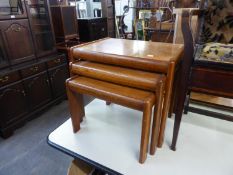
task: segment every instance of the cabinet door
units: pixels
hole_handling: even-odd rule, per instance
[[[8,87],[1,90],[0,91],[0,114],[0,127],[3,128],[4,128],[11,124],[15,121],[21,119],[23,115],[25,115],[27,112],[27,107],[25,94],[22,83],[19,83]]]
[[[42,72],[42,73],[35,76],[26,80],[24,80],[24,85],[25,83],[27,97],[29,102],[30,110],[33,110],[45,104],[49,101],[51,100],[51,91],[47,74],[46,72]]]
[[[22,20],[18,20],[4,21],[0,22],[0,30],[1,34],[3,37],[4,43],[8,57],[11,63],[11,64],[15,64],[23,62],[35,58],[34,49],[31,35],[28,20],[24,19]]]
[[[65,82],[66,80],[69,76],[68,72],[68,68],[66,64],[65,65],[58,67],[53,70],[50,70],[49,73],[50,78],[52,87],[53,94],[54,98],[64,95],[66,91],[65,90]]]
[[[50,19],[47,2],[46,0],[34,1],[36,0],[28,0],[28,5],[27,5],[29,20],[32,32],[35,45],[36,55],[39,57],[46,55],[47,55],[56,51],[55,44],[55,40],[53,34],[53,30],[51,26]]]

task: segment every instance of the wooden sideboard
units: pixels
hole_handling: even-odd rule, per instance
[[[13,131],[27,121],[32,119],[47,107],[65,98],[65,86],[64,82],[69,75],[68,72],[67,60],[64,54],[58,54],[56,50],[53,28],[51,24],[49,8],[47,0],[42,0],[38,1],[32,0],[21,0],[20,6],[18,7],[18,14],[15,12],[13,7],[5,7],[4,3],[0,2],[0,84],[0,135],[6,138],[12,135]]]

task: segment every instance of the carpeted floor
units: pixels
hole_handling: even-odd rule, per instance
[[[68,167],[72,159],[72,158],[58,151],[51,147],[47,143],[47,135],[68,119],[68,110],[67,101],[65,101],[51,108],[46,112],[39,117],[29,122],[24,126],[20,129],[16,130],[13,136],[5,140],[0,137],[0,175],[66,175]]]

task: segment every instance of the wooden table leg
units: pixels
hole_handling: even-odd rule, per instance
[[[156,91],[156,100],[157,102],[155,106],[154,107],[153,121],[152,128],[151,142],[150,149],[150,154],[153,155],[155,154],[157,146],[159,133],[160,129],[160,125],[162,113],[162,109],[163,99],[164,93],[163,95],[164,87],[163,89],[164,83],[165,82],[161,81],[159,86],[158,87]]]
[[[73,128],[73,132],[75,133],[80,130],[80,122],[81,122],[83,117],[85,116],[85,112],[83,102],[83,95],[77,93],[72,91],[69,87],[68,81],[67,80],[66,87],[67,94],[69,105],[69,109],[71,117]]]
[[[171,62],[168,69],[169,70],[167,74],[166,84],[165,89],[165,95],[164,99],[162,115],[160,129],[158,143],[157,147],[162,147],[164,139],[164,134],[166,125],[166,121],[168,116],[170,104],[171,92],[172,92],[173,84],[175,69],[175,63],[173,62]]]
[[[141,164],[144,163],[147,157],[147,152],[149,143],[150,127],[151,119],[152,107],[153,106],[149,103],[145,105],[143,113],[142,124],[141,138],[140,153],[139,161]]]

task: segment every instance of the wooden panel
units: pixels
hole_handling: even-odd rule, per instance
[[[68,77],[69,77],[68,68],[66,64],[64,65],[59,67],[55,69],[49,71],[49,73],[52,89],[54,98],[58,97],[65,94],[65,82]]]
[[[0,107],[1,105],[0,112],[0,126],[3,128],[17,120],[27,113],[27,106],[26,101],[25,94],[22,83],[19,83],[0,90]]]
[[[233,99],[226,98],[210,95],[204,94],[193,92],[191,94],[191,100],[199,101],[202,102],[206,103],[215,104],[219,106],[223,106],[232,108],[233,110]]]
[[[18,20],[4,21],[0,22],[0,31],[2,35],[4,40],[4,44],[6,48],[7,54],[11,63],[13,64],[20,63],[24,61],[30,60],[35,58],[35,55],[33,45],[32,38],[29,26],[28,20],[24,19],[26,20]]]
[[[233,98],[233,72],[231,71],[224,71],[216,69],[200,68],[193,68],[192,71],[191,80],[191,84],[192,90],[199,92],[209,93],[210,94],[217,95],[225,97]]]
[[[51,91],[49,83],[49,80],[46,72],[44,72],[34,77],[24,81],[25,86],[26,88],[26,92],[29,103],[30,109],[33,110],[45,104],[49,101],[50,101],[52,97],[51,95]]]

